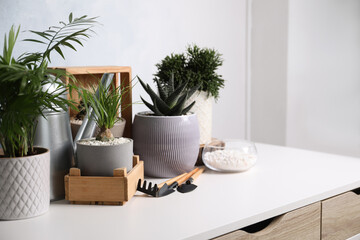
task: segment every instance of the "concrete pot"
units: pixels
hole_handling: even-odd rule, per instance
[[[124,132],[126,121],[124,118],[121,118],[121,119],[119,122],[115,123],[114,127],[110,129],[114,136],[115,137],[122,137]],[[71,131],[73,140],[74,140],[79,129],[82,123],[82,120],[76,120],[72,119],[70,120],[71,126]],[[96,125],[96,128],[93,137],[95,137],[100,131],[100,130]]]
[[[11,158],[0,158],[0,220],[13,220],[29,218],[38,216],[47,212],[49,208],[50,200],[50,150],[43,148],[36,148],[40,153],[36,155],[23,157]]]
[[[116,145],[87,145],[83,143],[83,141],[94,140],[94,138],[89,139],[85,139],[77,141],[77,158],[80,170],[81,170],[81,175],[92,176],[113,176],[113,170],[117,168],[122,168],[126,167],[128,173],[132,169],[133,165],[133,140],[129,138],[130,142]]]
[[[136,154],[144,161],[145,175],[153,177],[173,177],[185,172],[191,171],[195,164],[199,151],[199,130],[197,118],[195,114],[180,116],[157,116],[149,115],[149,112],[142,112],[135,115],[133,126],[134,152]]]

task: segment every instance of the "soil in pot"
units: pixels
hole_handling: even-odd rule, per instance
[[[113,140],[105,142],[98,141],[94,138],[79,140],[77,143],[77,158],[82,175],[87,176],[113,176],[113,170],[117,168],[122,168],[126,167],[127,173],[131,170],[133,166],[133,140],[128,138],[124,138],[116,138]]]

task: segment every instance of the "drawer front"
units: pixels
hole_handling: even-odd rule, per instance
[[[215,239],[220,240],[287,240],[320,240],[320,224],[321,206],[320,202],[318,202],[313,204],[300,208],[277,217],[265,228],[257,232],[253,233],[249,233],[242,230],[238,230],[222,236]]]
[[[349,238],[355,235],[360,233],[360,196],[353,192],[347,192],[341,195],[322,201],[322,239],[327,240],[340,240]]]

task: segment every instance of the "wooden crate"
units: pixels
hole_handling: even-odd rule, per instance
[[[131,102],[132,104],[131,83],[132,78],[131,73],[131,67],[127,66],[96,66],[92,67],[54,67],[57,69],[62,69],[75,76],[79,84],[83,84],[85,86],[97,86],[99,81],[104,73],[115,73],[114,82],[115,87],[129,87],[129,91],[127,95],[124,99],[123,103],[121,107],[121,116],[126,120],[126,124],[124,132],[124,137],[128,137],[131,138],[132,116],[132,109]],[[80,102],[78,95],[74,90],[72,93],[72,99],[76,102]],[[70,117],[76,116],[77,111],[70,109]],[[69,77],[64,80],[68,83],[69,81]],[[130,104],[127,108],[124,107]]]
[[[125,168],[114,169],[114,177],[86,176],[81,176],[80,169],[76,168],[71,168],[69,174],[64,177],[65,185],[65,199],[70,201],[70,203],[75,204],[105,205],[122,205],[131,199],[137,190],[138,179],[144,179],[144,162],[139,160],[139,156],[135,155],[133,158],[133,168],[128,174]]]

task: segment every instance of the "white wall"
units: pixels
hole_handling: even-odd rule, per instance
[[[252,19],[253,28],[252,33],[252,62],[253,88],[251,92],[252,107],[251,122],[251,135],[253,140],[345,155],[360,157],[360,0],[269,0],[253,0]],[[272,4],[267,10],[263,7]],[[286,24],[289,28],[284,31]]]
[[[287,89],[288,93],[287,112],[287,145],[310,149],[360,157],[360,1],[356,0],[290,0],[289,8],[288,71],[288,80]]]
[[[286,145],[286,100],[287,94],[286,90],[287,74],[287,46],[288,0],[252,0],[251,45],[251,112],[250,131],[252,139],[258,142],[263,142],[281,145]]]
[[[216,48],[219,52],[223,54],[224,64],[219,70],[226,81],[226,87],[220,92],[220,99],[214,107],[214,127],[213,137],[243,138],[245,134],[245,80],[246,0],[184,0],[180,1],[162,0],[99,0],[77,1],[53,0],[35,0],[31,1],[19,0],[0,0],[0,43],[2,47],[3,34],[7,32],[12,24],[21,24],[23,30],[44,30],[49,26],[55,24],[60,20],[65,20],[71,11],[77,16],[85,14],[92,16],[100,16],[98,20],[104,24],[96,29],[97,34],[85,44],[85,48],[79,48],[76,53],[70,51],[66,52],[66,62],[59,57],[53,59],[52,66],[121,65],[130,65],[133,69],[133,76],[138,75],[147,82],[152,83],[152,75],[156,70],[154,65],[167,55],[173,52],[183,52],[187,44],[195,43],[202,47]],[[26,50],[33,50],[33,45],[19,42],[17,52],[22,52]],[[138,85],[133,92],[134,101],[139,100],[139,95],[146,95]],[[134,113],[146,109],[143,105],[134,105]]]

